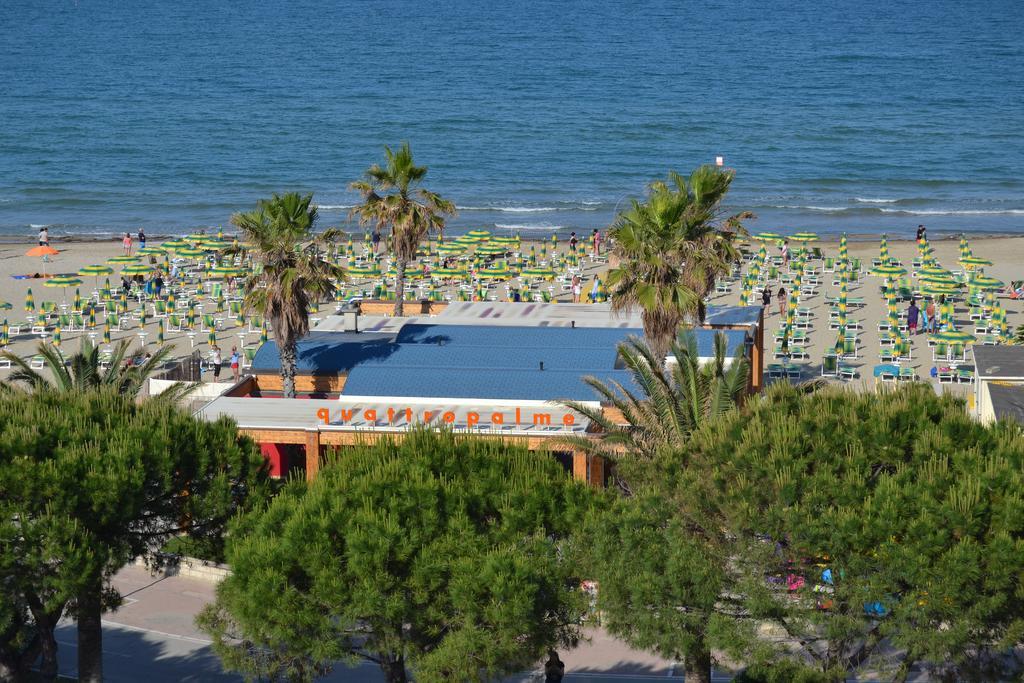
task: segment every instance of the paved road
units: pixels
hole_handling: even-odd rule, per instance
[[[239,676],[223,672],[209,645],[210,641],[194,625],[194,616],[214,595],[213,585],[209,582],[179,577],[155,578],[142,568],[130,567],[117,574],[114,583],[126,599],[121,609],[106,615],[103,622],[105,680],[114,683],[173,683],[193,681],[235,683],[244,680]],[[629,648],[599,630],[589,632],[590,642],[562,656],[567,665],[566,683],[634,683],[680,677],[673,663]],[[74,675],[76,656],[76,629],[73,622],[65,621],[58,629],[61,673]],[[384,680],[376,666],[367,664],[353,669],[340,669],[324,680],[357,683],[379,683]],[[510,683],[523,683],[540,680],[534,674],[524,674],[510,679]],[[715,681],[727,681],[728,677],[716,677]]]

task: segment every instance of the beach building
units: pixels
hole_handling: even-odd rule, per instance
[[[976,366],[976,374],[974,404],[976,416],[982,421],[988,423],[1004,418],[1012,419],[1024,424],[1024,346],[1004,345],[979,345],[974,347],[974,355]]]
[[[449,305],[435,315],[399,318],[361,315],[356,306],[321,320],[298,347],[297,399],[282,398],[279,353],[273,341],[259,348],[245,379],[198,411],[206,419],[229,416],[260,445],[276,477],[303,468],[307,477],[315,476],[324,449],[401,433],[418,424],[444,425],[458,432],[489,438],[521,439],[532,448],[551,448],[576,477],[602,485],[607,474],[600,459],[558,449],[558,436],[594,434],[594,427],[581,415],[561,405],[566,400],[597,403],[595,391],[582,380],[588,376],[636,389],[618,357],[617,345],[643,330],[638,316],[617,317],[607,305],[542,304],[467,302]],[[711,358],[715,333],[725,334],[730,358],[740,348],[752,364],[750,391],[760,389],[763,349],[761,309],[757,307],[711,307],[707,328],[695,330],[700,356]]]

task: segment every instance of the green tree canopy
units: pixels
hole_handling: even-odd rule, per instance
[[[361,223],[371,223],[381,230],[390,230],[396,263],[395,304],[395,316],[403,315],[405,278],[405,271],[409,262],[415,260],[419,246],[432,232],[442,233],[446,215],[454,216],[456,212],[454,203],[427,189],[419,187],[428,170],[426,166],[416,166],[409,144],[405,142],[396,151],[385,145],[385,166],[374,164],[366,171],[364,180],[353,182],[350,186],[363,196],[363,203],[352,209],[352,216],[358,216]]]
[[[259,201],[256,210],[232,215],[231,222],[239,228],[258,266],[255,273],[246,284],[244,307],[262,316],[270,323],[280,356],[283,393],[285,397],[294,398],[296,394],[294,384],[297,360],[297,341],[309,332],[309,317],[312,303],[333,297],[336,282],[345,279],[344,269],[324,259],[318,248],[306,248],[307,243],[319,241],[314,229],[318,213],[311,194],[301,196],[295,192]]]
[[[665,616],[678,609],[707,608],[709,588],[694,598],[680,594],[679,586],[704,581],[721,591],[708,627],[709,643],[762,668],[780,657],[813,664],[820,676],[841,681],[853,672],[902,681],[913,669],[928,669],[943,679],[993,680],[1020,663],[1011,653],[1024,639],[1024,468],[1024,437],[1016,424],[981,425],[966,414],[962,401],[938,396],[924,384],[873,394],[831,389],[811,394],[784,385],[695,431],[677,450],[658,459],[644,489],[622,504],[630,515],[639,515],[655,501],[666,518],[651,530],[640,525],[627,538],[641,567],[658,567],[668,550],[643,550],[636,537],[655,534],[661,544],[672,549],[694,547],[696,570],[679,561],[672,582],[634,581],[611,587],[602,603],[638,643],[683,647],[693,634]]]
[[[100,615],[103,609],[116,606],[120,600],[108,580],[120,568],[138,557],[155,553],[169,537],[185,531],[199,539],[219,535],[227,520],[249,500],[266,492],[263,459],[250,440],[239,436],[234,424],[225,419],[212,423],[198,421],[165,401],[140,402],[110,388],[83,392],[40,390],[31,394],[0,392],[0,587],[4,591],[0,613],[0,667],[19,672],[42,650],[44,678],[56,676],[56,644],[52,634],[58,620],[68,612],[78,617],[81,630],[94,635],[80,644],[80,681],[102,679]]]
[[[528,452],[523,446],[428,431],[413,431],[402,439],[346,449],[323,468],[314,482],[294,481],[265,508],[237,520],[227,542],[232,574],[218,587],[218,600],[201,615],[199,624],[213,636],[216,649],[228,666],[252,676],[309,680],[337,663],[378,663],[388,681],[404,681],[410,669],[419,681],[488,679],[535,663],[548,648],[575,642],[584,602],[578,575],[561,550],[592,497],[591,491],[571,478],[549,454]]]

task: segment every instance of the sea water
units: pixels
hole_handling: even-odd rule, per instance
[[[430,167],[426,185],[458,203],[454,230],[482,227],[528,235],[602,228],[652,180],[672,169],[684,172],[720,157],[737,174],[727,208],[757,213],[751,229],[910,234],[923,222],[933,235],[962,231],[1007,233],[1024,227],[1024,3],[1019,0],[958,1],[822,0],[817,2],[621,0],[484,2],[469,0],[218,2],[198,0],[5,0],[0,9],[0,233],[30,236],[39,225],[51,225],[51,234],[106,235],[143,226],[152,234],[176,234],[220,224],[274,192],[314,192],[323,225],[347,225],[349,208],[359,199],[347,186],[382,156],[383,145],[410,141],[417,161]]]

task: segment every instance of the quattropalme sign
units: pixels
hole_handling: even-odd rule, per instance
[[[321,407],[316,412],[317,418],[325,425],[351,426],[356,424],[385,427],[408,427],[418,423],[425,424],[443,424],[482,428],[537,428],[572,429],[577,423],[576,416],[568,410],[552,409],[536,409],[527,407],[501,408],[483,407],[478,409],[462,408],[444,408],[426,409],[422,407],[400,406],[389,406],[377,408],[343,407],[333,408]]]

